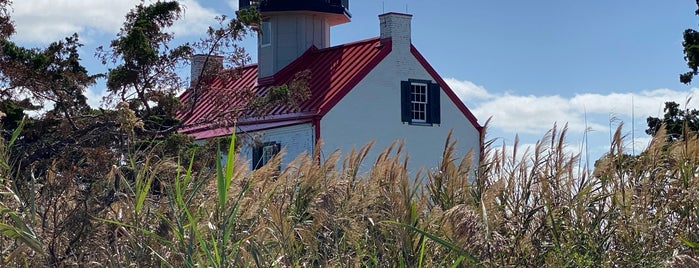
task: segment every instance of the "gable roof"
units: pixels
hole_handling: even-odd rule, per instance
[[[190,88],[179,97],[182,103],[193,103],[193,106],[178,113],[178,117],[183,119],[183,126],[178,132],[194,136],[195,140],[227,135],[234,131],[230,122],[218,122],[209,120],[222,115],[237,113],[241,116],[235,121],[239,130],[248,132],[310,122],[322,118],[334,106],[391,52],[392,44],[390,38],[380,39],[378,37],[323,49],[311,47],[295,60],[272,76],[258,79],[257,65],[245,66],[235,70],[233,75],[225,79],[215,79],[209,82],[209,89],[197,94]],[[310,71],[308,84],[311,97],[294,107],[287,105],[275,107],[266,113],[264,117],[256,117],[250,112],[240,112],[234,111],[246,106],[251,99],[249,95],[263,96],[272,86],[288,84],[294,80],[296,74],[306,70]],[[472,113],[415,47],[411,45],[410,52],[473,126],[480,132],[483,128]]]
[[[304,123],[322,117],[368,74],[374,67],[390,53],[392,47],[390,39],[373,38],[352,43],[321,49],[311,47],[295,60],[272,76],[257,79],[257,65],[246,66],[237,70],[237,74],[228,79],[215,79],[209,83],[210,89],[199,93],[193,106],[179,113],[178,117],[184,119],[181,133],[193,135],[197,139],[207,138],[229,134],[232,130],[229,125],[214,124],[206,121],[223,113],[231,112],[236,107],[245,107],[251,99],[240,96],[250,93],[261,97],[272,86],[284,85],[292,82],[296,74],[306,70],[310,71],[308,84],[311,97],[293,107],[289,105],[284,105],[270,109],[263,118],[253,117],[251,113],[242,113],[236,124],[239,127],[252,131],[292,124]],[[191,88],[180,96],[181,103],[190,103],[196,94]]]

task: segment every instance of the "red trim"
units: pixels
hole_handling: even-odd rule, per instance
[[[238,125],[235,130],[236,133],[250,132],[261,131],[272,129],[276,129],[282,127],[286,127],[312,123],[312,121],[308,120],[290,120],[292,121],[273,122],[264,124]],[[209,129],[202,131],[198,131],[193,133],[183,132],[181,133],[187,134],[193,137],[198,140],[201,139],[205,139],[230,135],[233,131],[233,127],[221,127],[219,128]]]
[[[260,118],[244,119],[236,122],[236,125],[241,126],[253,125],[271,123],[302,120],[314,118],[316,116],[310,113],[294,113],[290,114],[287,114],[271,116]],[[225,128],[223,127],[215,128],[211,128],[211,125],[207,124],[201,125],[189,128],[183,128],[178,132],[185,133],[194,133],[202,131],[207,131]]]
[[[445,93],[470,122],[479,132],[479,133],[483,131],[483,127],[478,123],[477,119],[442,78],[438,74],[434,69],[412,44],[411,46],[411,52],[419,62],[439,85]]]
[[[262,77],[258,77],[258,85],[261,86],[271,85],[274,84],[275,79],[273,75],[272,76]]]

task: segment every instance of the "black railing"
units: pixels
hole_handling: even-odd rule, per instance
[[[285,11],[304,10],[333,13],[342,14],[349,14],[349,0],[239,0],[239,8],[242,9],[252,7],[257,7],[261,12],[270,11]]]

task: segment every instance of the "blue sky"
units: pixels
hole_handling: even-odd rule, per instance
[[[678,75],[686,70],[681,47],[683,30],[697,26],[699,17],[693,15],[697,5],[691,0],[673,1],[642,0],[630,1],[568,1],[552,0],[530,1],[405,1],[350,0],[351,23],[333,27],[330,41],[334,45],[378,36],[378,14],[390,11],[413,14],[412,29],[412,42],[482,122],[492,116],[490,136],[511,144],[518,133],[523,146],[535,143],[555,123],[562,125],[568,122],[570,130],[569,141],[571,151],[578,151],[584,133],[588,133],[591,158],[596,158],[608,149],[610,125],[614,129],[619,122],[625,122],[625,134],[636,137],[635,147],[637,151],[648,143],[648,136],[644,134],[646,117],[662,115],[663,102],[671,100],[684,104],[689,97],[695,96],[688,104],[690,108],[697,108],[697,88],[679,83]],[[114,38],[127,11],[139,1],[135,0],[15,0],[13,17],[17,24],[18,32],[12,39],[26,46],[42,46],[78,31],[85,46],[81,54],[86,66],[94,72],[102,72],[106,69],[93,59],[94,49]],[[218,14],[233,15],[238,1],[182,0],[186,8],[185,18],[172,29],[181,41],[196,40]],[[92,103],[96,105],[105,83],[101,83],[87,91]],[[256,53],[254,36],[242,43],[254,58]],[[633,148],[629,138],[628,149]]]

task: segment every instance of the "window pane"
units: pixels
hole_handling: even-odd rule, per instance
[[[261,164],[263,165],[265,164],[274,156],[275,148],[276,145],[268,145],[263,147],[261,159]]]

